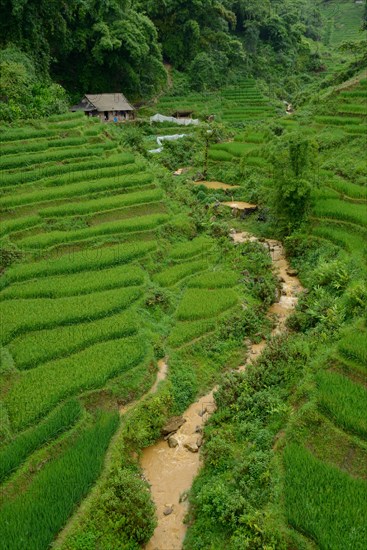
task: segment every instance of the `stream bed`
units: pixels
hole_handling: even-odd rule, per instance
[[[145,478],[151,486],[151,494],[157,509],[158,524],[150,541],[146,546],[146,550],[181,550],[186,531],[184,519],[188,509],[187,494],[200,468],[200,458],[201,434],[203,425],[215,409],[214,393],[217,388],[213,388],[211,392],[203,396],[190,406],[182,415],[186,422],[174,434],[174,447],[169,446],[167,440],[160,440],[143,451],[141,464]],[[271,335],[275,335],[285,330],[285,321],[292,312],[297,302],[298,296],[303,289],[294,271],[289,268],[282,244],[275,240],[266,239],[260,240],[248,233],[242,232],[235,232],[230,235],[235,243],[259,241],[268,249],[272,259],[274,272],[279,278],[281,285],[281,293],[278,301],[269,308],[268,314],[276,317],[276,325]],[[238,367],[239,371],[243,370],[260,355],[266,345],[266,339],[259,343],[250,345],[248,351],[246,363]],[[162,380],[168,371],[165,367],[163,375]]]

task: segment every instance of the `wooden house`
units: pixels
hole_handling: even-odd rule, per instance
[[[135,110],[122,93],[107,93],[105,94],[86,94],[81,100],[79,104],[73,106],[70,110],[74,112],[80,110],[84,111],[87,116],[98,116],[102,122],[117,122],[135,119]]]

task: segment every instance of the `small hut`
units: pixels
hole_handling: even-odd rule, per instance
[[[98,116],[102,122],[117,122],[135,119],[135,110],[122,93],[107,93],[105,94],[86,94],[77,105],[72,106],[70,110],[73,112],[83,110],[87,116]]]

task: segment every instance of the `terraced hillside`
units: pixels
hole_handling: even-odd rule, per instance
[[[364,6],[363,2],[358,2],[346,0],[333,0],[326,2],[321,2],[320,5],[321,12],[325,20],[324,25],[324,40],[327,45],[337,45],[344,41],[362,39],[361,32],[361,23],[363,15]]]
[[[246,122],[256,120],[265,120],[274,115],[275,111],[274,103],[261,92],[255,80],[251,79],[244,79],[239,81],[236,85],[227,86],[221,90],[213,92],[189,93],[183,96],[167,94],[159,99],[158,103],[154,106],[155,112],[167,115],[171,115],[178,111],[186,112],[184,111],[193,112],[193,117],[198,116],[202,117],[214,114],[217,120],[230,123],[241,122]]]
[[[110,509],[99,506],[101,496],[116,488],[116,476],[125,475],[130,483],[138,483],[133,494],[147,494],[143,480],[136,482],[137,465],[131,462],[130,454],[157,438],[166,414],[182,411],[202,389],[213,383],[223,366],[239,362],[242,346],[241,332],[230,337],[222,349],[216,349],[222,330],[242,313],[244,303],[251,302],[258,310],[259,320],[264,307],[259,292],[241,278],[240,269],[245,262],[251,272],[262,271],[264,259],[251,265],[251,254],[261,259],[265,254],[255,248],[239,263],[233,251],[222,252],[212,237],[197,234],[188,209],[168,198],[159,181],[161,174],[143,159],[121,149],[117,137],[107,127],[82,116],[69,114],[2,130],[1,140],[4,153],[1,159],[1,256],[3,271],[0,281],[1,350],[0,535],[4,549],[46,549],[104,470],[103,481],[97,500],[91,498],[82,523],[73,523],[71,538],[61,537],[59,547],[74,548],[75,538],[93,535],[104,546],[111,534]],[[170,385],[141,404],[125,422],[120,422],[119,409],[147,392],[154,382],[159,357],[170,354]],[[143,542],[151,531],[124,530],[114,535],[117,541]],[[154,525],[154,511],[147,497],[145,525]],[[126,450],[116,453],[116,442]],[[154,423],[149,409],[155,406]],[[129,503],[128,514],[135,513]]]
[[[213,145],[210,150],[209,178],[237,185],[223,191],[203,189],[208,204],[225,199],[229,192],[234,201],[258,201],[263,207],[259,219],[231,220],[232,226],[269,235],[269,226],[274,231],[266,206],[271,206],[272,187],[277,184],[272,175],[271,150],[279,135],[288,136],[298,132],[317,143],[318,150],[312,182],[312,205],[309,220],[289,240],[289,252],[309,292],[300,299],[297,312],[288,324],[292,333],[271,342],[253,371],[226,379],[217,396],[218,410],[206,430],[207,444],[206,466],[195,483],[191,497],[193,523],[187,537],[187,548],[201,548],[218,545],[257,544],[261,547],[330,548],[339,550],[363,548],[366,540],[367,456],[366,421],[367,413],[366,364],[367,347],[365,309],[367,266],[367,167],[365,159],[367,108],[367,82],[363,73],[349,82],[329,90],[322,100],[292,115],[278,119],[272,129],[263,124],[250,125],[230,142]],[[276,401],[281,395],[289,407],[281,422],[281,409],[257,405]],[[227,215],[223,206],[216,206],[216,212],[225,219]],[[214,500],[219,486],[221,496],[220,507]]]
[[[98,124],[79,116],[67,115],[2,132],[1,227],[3,265],[9,265],[1,279],[0,305],[2,358],[1,407],[2,420],[1,477],[1,537],[4,548],[46,548],[79,501],[84,497],[100,472],[108,445],[119,423],[118,408],[89,407],[87,403],[98,396],[97,390],[108,385],[110,379],[127,378],[118,399],[127,399],[148,385],[152,379],[152,348],[137,310],[145,295],[146,275],[138,262],[155,249],[154,230],[168,219],[167,211],[153,175],[129,153],[123,153]]]

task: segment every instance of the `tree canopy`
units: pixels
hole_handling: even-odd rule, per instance
[[[0,24],[1,48],[16,47],[33,62],[36,79],[42,84],[50,77],[63,86],[75,101],[81,94],[121,90],[133,98],[152,96],[166,80],[163,62],[171,63],[174,68],[188,73],[192,87],[198,90],[215,88],[224,84],[233,72],[239,71],[256,74],[286,65],[291,73],[296,63],[297,56],[304,56],[304,36],[317,37],[319,20],[318,12],[311,0],[179,0],[66,0],[61,3],[56,0],[0,0],[1,20]],[[18,71],[20,80],[29,65],[24,59],[23,68]]]

